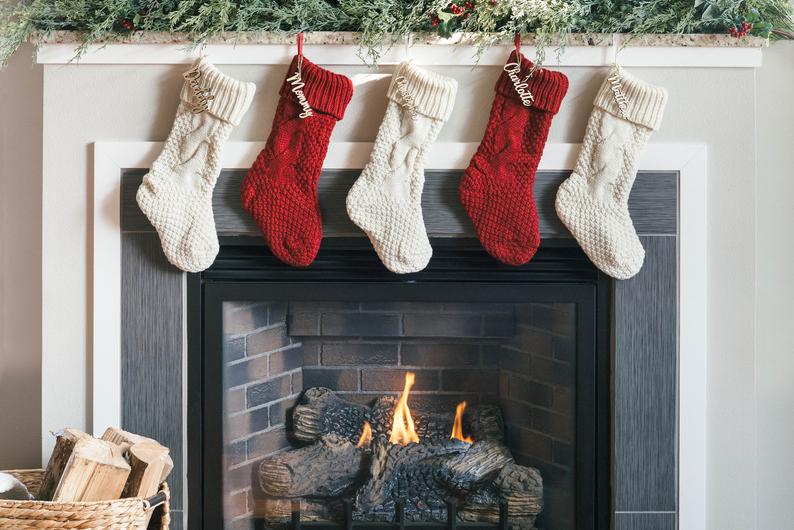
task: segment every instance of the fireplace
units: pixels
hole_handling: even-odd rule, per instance
[[[611,282],[596,271],[577,247],[564,240],[548,241],[528,266],[504,267],[488,257],[474,239],[434,240],[435,257],[426,271],[400,278],[384,270],[369,247],[360,239],[338,239],[325,243],[315,264],[307,270],[290,269],[276,260],[254,238],[224,238],[220,255],[209,271],[188,277],[188,376],[201,384],[192,392],[188,431],[193,444],[188,455],[188,485],[191,510],[206,528],[246,529],[309,526],[328,528],[381,528],[400,521],[442,529],[452,524],[497,529],[501,518],[512,528],[608,529],[610,518],[610,384]],[[420,442],[389,449],[394,410],[405,389],[407,373],[415,382],[406,398]],[[261,464],[286,460],[299,481],[315,473],[326,484],[345,484],[331,496],[305,484],[268,486],[273,468]],[[352,462],[341,475],[304,459],[321,459],[321,453]],[[464,467],[453,488],[438,476],[452,458]],[[456,410],[461,404],[462,436],[475,439],[472,444],[450,438]],[[472,472],[466,462],[487,451],[487,462]],[[355,447],[367,419],[374,439]],[[521,476],[520,485],[505,486],[506,468]],[[320,418],[337,417],[305,427],[306,410]],[[331,437],[332,449],[319,447]]]

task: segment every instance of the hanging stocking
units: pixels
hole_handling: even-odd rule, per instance
[[[650,134],[660,126],[667,97],[665,89],[644,82],[615,66],[609,72],[596,97],[574,172],[559,188],[556,199],[557,214],[594,264],[605,273],[617,279],[628,279],[641,270],[645,253],[629,215],[628,199],[636,174],[636,161]]]
[[[352,82],[345,76],[333,73],[310,62],[299,53],[293,60],[280,91],[280,99],[268,141],[242,183],[241,196],[243,205],[256,221],[271,251],[282,261],[295,267],[305,267],[311,264],[318,252],[322,238],[322,220],[317,194],[317,184],[332,132],[338,120],[342,119],[353,92]]]
[[[159,234],[163,250],[168,260],[177,267],[188,272],[202,271],[212,264],[219,250],[212,209],[212,193],[220,171],[220,153],[233,127],[237,125],[249,107],[255,91],[255,85],[235,80],[221,73],[203,58],[184,74],[185,80],[175,120],[162,152],[155,161],[137,192],[137,202]]]
[[[420,271],[426,267],[433,253],[426,232],[421,209],[421,199],[424,183],[424,158],[426,150],[435,140],[444,123],[451,114],[457,90],[457,81],[425,70],[405,62],[395,72],[387,94],[388,102],[386,113],[377,135],[370,160],[348,194],[346,203],[349,216],[368,236],[383,264],[391,271],[397,273],[408,273]]]
[[[529,261],[537,250],[540,240],[533,188],[537,168],[543,152],[553,116],[557,113],[568,88],[568,79],[564,74],[544,69],[532,70],[533,64],[517,51],[512,53],[496,85],[496,93],[485,135],[460,183],[460,199],[475,228],[483,247],[496,259],[510,265],[520,265]]]

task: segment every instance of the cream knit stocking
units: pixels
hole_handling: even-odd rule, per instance
[[[458,83],[453,79],[421,69],[406,62],[402,64],[394,75],[387,94],[389,100],[385,116],[378,132],[370,160],[348,194],[346,202],[348,215],[369,237],[380,259],[389,270],[396,273],[408,273],[420,271],[426,267],[433,253],[426,232],[421,209],[421,198],[424,182],[424,158],[426,150],[435,140],[452,111]]]
[[[628,208],[628,199],[636,174],[637,158],[653,131],[660,126],[667,97],[666,89],[648,84],[614,66],[609,72],[596,97],[576,166],[571,176],[561,184],[556,197],[556,210],[559,217],[594,264],[605,273],[617,279],[627,279],[638,273],[643,264],[645,253],[633,225]]]
[[[212,264],[219,250],[212,209],[212,193],[221,169],[220,155],[227,138],[249,107],[255,91],[255,85],[233,79],[221,73],[204,59],[199,59],[185,75],[185,79],[175,120],[162,152],[155,161],[137,192],[137,202],[159,234],[164,254],[173,265],[187,272],[200,272]]]

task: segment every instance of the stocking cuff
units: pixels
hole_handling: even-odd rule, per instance
[[[301,72],[301,79],[304,86],[300,88],[309,104],[312,110],[331,115],[337,120],[341,120],[352,97],[353,91],[352,81],[346,76],[334,73],[311,62],[304,56],[302,61]],[[286,78],[280,90],[280,95],[298,101],[297,95],[292,91],[295,86],[288,80],[297,72],[298,64],[298,56],[296,55],[291,62]]]
[[[660,127],[668,95],[664,88],[652,85],[637,78],[619,67],[615,66],[610,69],[594,101],[594,105],[610,113],[654,130]]]
[[[180,95],[181,99],[198,110],[204,107],[207,111],[215,116],[236,126],[251,104],[256,88],[254,83],[245,82],[234,79],[222,73],[204,58],[200,58],[184,75],[186,79]],[[204,92],[197,97],[195,90]],[[212,98],[204,100],[201,95]]]
[[[451,115],[455,100],[458,85],[456,80],[415,66],[409,62],[403,62],[393,75],[391,84],[388,90],[387,97],[405,108],[412,108],[417,112],[429,117],[446,121]]]
[[[569,84],[568,78],[560,72],[539,68],[527,79],[533,67],[533,63],[522,55],[520,63],[516,61],[516,52],[513,50],[496,85],[496,92],[508,98],[524,101],[530,101],[528,94],[532,96],[530,106],[555,114],[559,111],[561,103],[567,92]],[[521,86],[516,87],[515,80],[510,78],[512,73]],[[518,90],[523,91],[524,99]]]

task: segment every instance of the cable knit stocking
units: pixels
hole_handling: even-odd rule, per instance
[[[462,178],[459,191],[461,201],[485,250],[499,261],[511,265],[522,265],[533,257],[540,243],[540,238],[533,189],[536,172],[545,146],[553,116],[557,113],[568,88],[568,79],[563,73],[542,69],[537,70],[527,79],[533,67],[532,62],[522,56],[519,66],[514,51],[496,85],[496,93],[485,135]],[[530,102],[527,93],[533,96]]]
[[[618,67],[613,67],[609,72],[596,97],[579,156],[573,174],[561,184],[556,197],[556,208],[558,215],[591,260],[600,270],[617,279],[627,279],[638,273],[642,266],[645,254],[630,217],[628,207],[628,198],[636,176],[637,158],[653,131],[660,126],[667,97],[666,89],[651,85],[638,79]]]
[[[435,140],[452,110],[457,90],[457,81],[425,70],[406,62],[401,65],[395,73],[387,94],[389,100],[385,116],[376,138],[370,160],[348,194],[346,203],[349,216],[368,236],[383,264],[391,271],[397,273],[408,273],[420,271],[426,267],[433,253],[426,232],[421,209],[421,199],[424,183],[424,158],[426,150]]]
[[[317,185],[332,133],[337,121],[342,119],[354,91],[350,79],[317,66],[304,57],[301,70],[301,83],[295,76],[299,60],[297,55],[293,60],[281,89],[279,102],[268,141],[250,169],[241,186],[242,203],[256,221],[269,247],[276,257],[292,266],[305,267],[311,264],[317,255],[322,239],[322,220],[317,194]]]
[[[235,80],[221,73],[204,59],[199,59],[185,75],[186,80],[182,90],[175,120],[163,150],[145,176],[136,196],[138,204],[159,234],[164,254],[173,265],[187,272],[200,272],[212,264],[219,250],[212,209],[212,193],[220,172],[220,153],[233,127],[237,125],[249,107],[255,92],[255,85]]]

